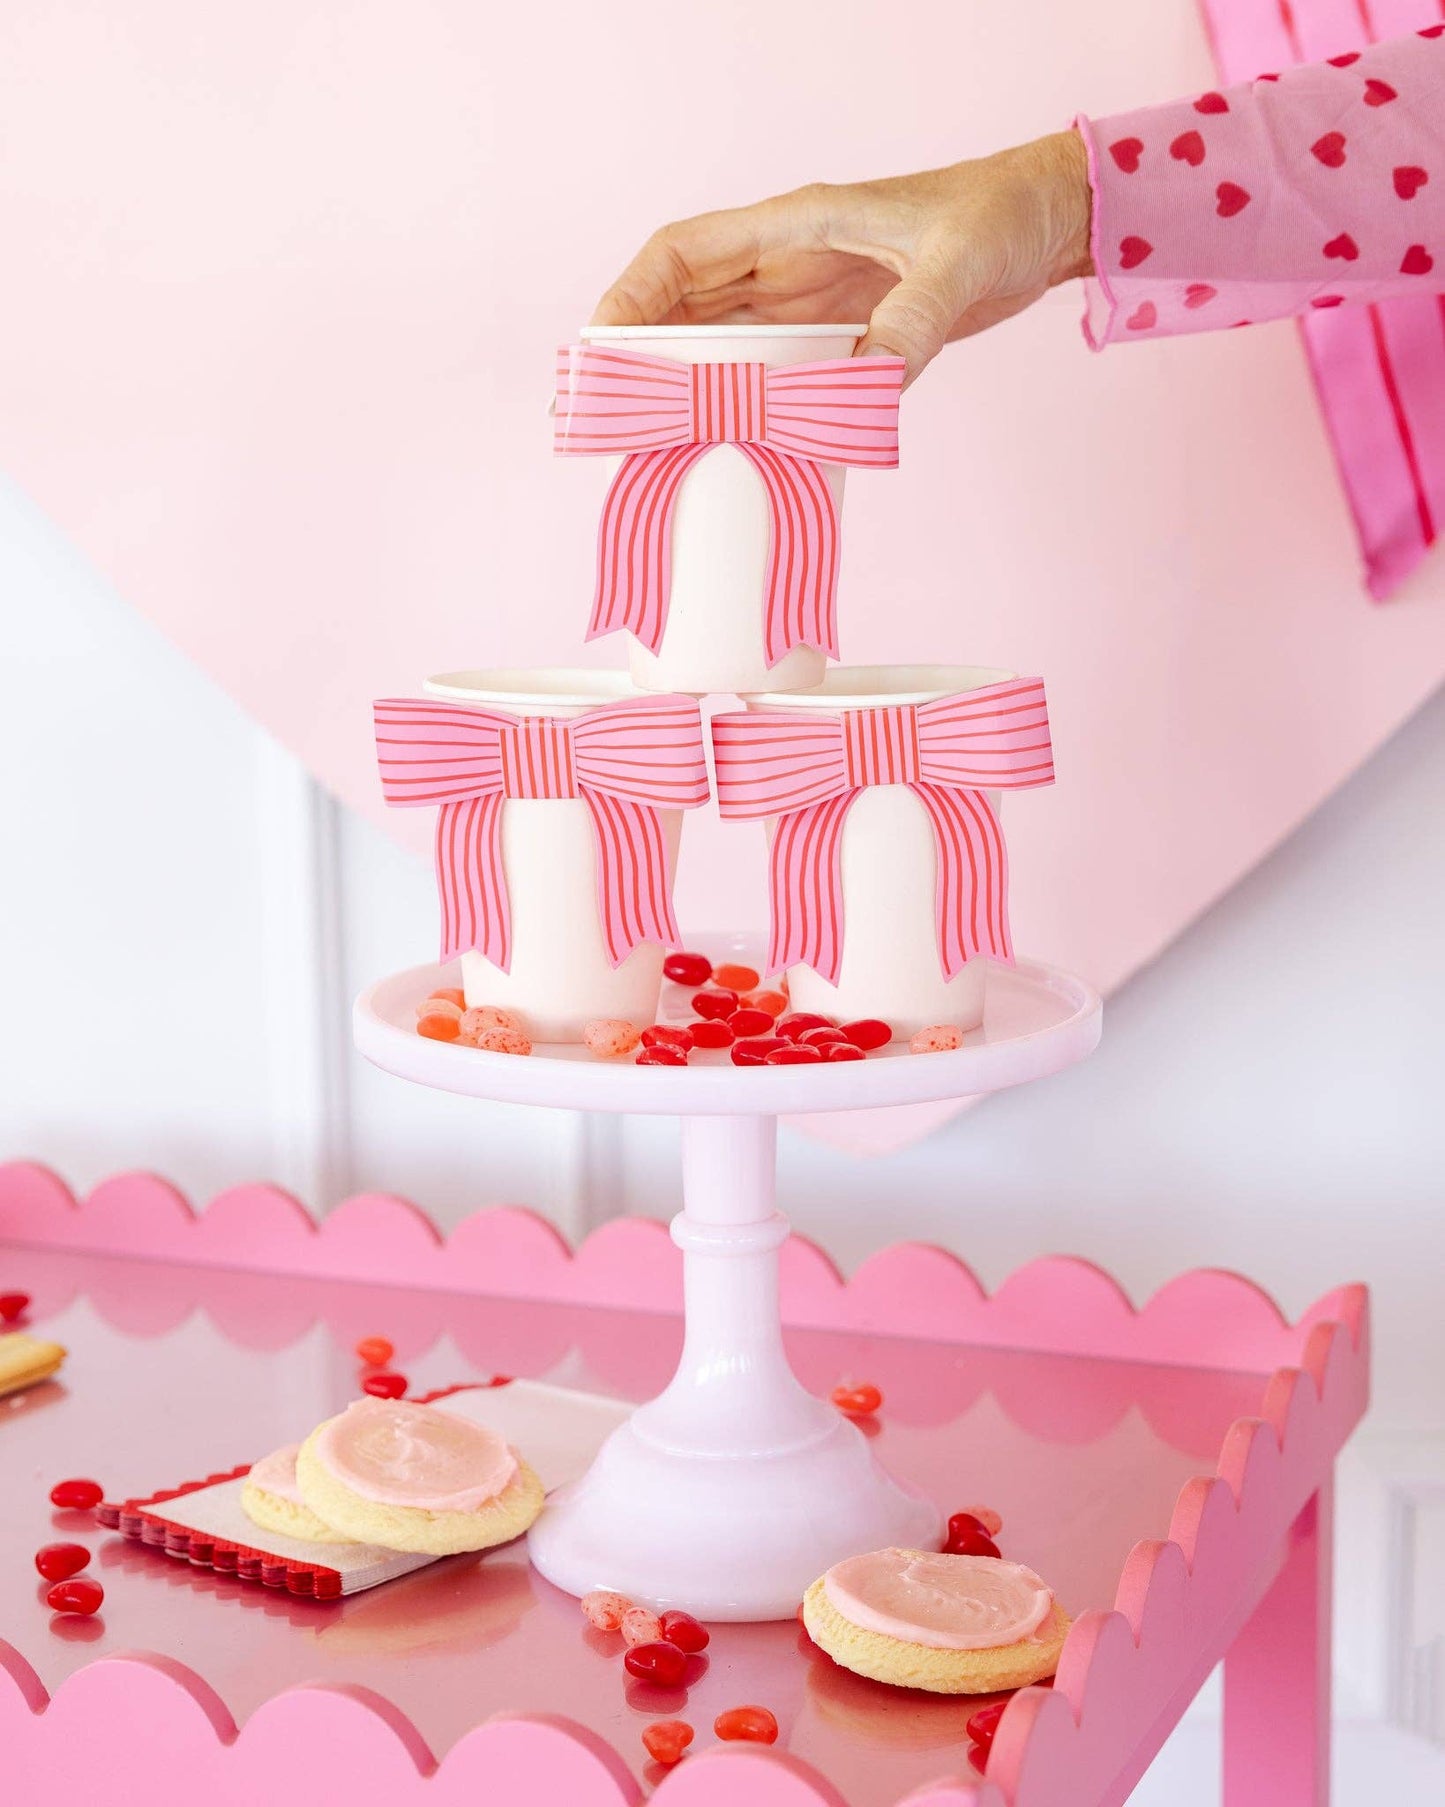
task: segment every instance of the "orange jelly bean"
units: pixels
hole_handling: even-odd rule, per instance
[[[744,1705],[725,1710],[714,1722],[714,1731],[719,1740],[730,1741],[739,1740],[771,1744],[776,1741],[779,1731],[777,1719],[767,1708],[754,1705]]]
[[[453,1004],[459,1010],[466,1009],[465,996],[463,990],[459,988],[438,988],[428,995],[431,1000],[439,1000]]]
[[[654,1761],[669,1766],[678,1762],[694,1738],[694,1729],[685,1721],[658,1721],[645,1727],[642,1733],[642,1740],[647,1751]]]
[[[739,993],[751,992],[757,988],[760,982],[760,974],[753,969],[741,964],[724,963],[715,967],[711,973],[714,985]]]
[[[882,1392],[869,1382],[853,1386],[842,1385],[834,1389],[830,1400],[839,1411],[850,1417],[870,1416],[878,1411],[883,1401]]]
[[[385,1368],[394,1356],[394,1345],[390,1340],[382,1336],[368,1336],[360,1339],[355,1346],[355,1353],[362,1362],[377,1368]]]
[[[458,1039],[460,1020],[459,1015],[431,1013],[418,1018],[417,1033],[423,1037],[445,1041],[454,1041]]]
[[[760,1010],[775,1019],[784,1014],[788,1007],[788,998],[779,990],[758,990],[746,994],[740,1001],[745,1008]]]

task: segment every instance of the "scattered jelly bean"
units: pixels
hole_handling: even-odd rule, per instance
[[[405,1395],[408,1385],[408,1379],[400,1373],[388,1371],[367,1375],[362,1382],[363,1391],[373,1397],[389,1399],[399,1399]]]
[[[736,991],[708,988],[696,992],[691,1001],[693,1010],[699,1017],[722,1019],[728,1019],[739,1007],[739,999]]]
[[[645,1607],[631,1605],[620,1621],[620,1630],[629,1647],[657,1642],[661,1636],[661,1625],[659,1616]]]
[[[681,1685],[687,1673],[688,1658],[678,1647],[668,1642],[657,1640],[634,1645],[624,1653],[624,1667],[629,1674],[662,1687],[671,1688]]]
[[[732,1013],[727,1019],[727,1025],[735,1037],[755,1037],[771,1034],[774,1019],[765,1011],[743,1006]]]
[[[714,1732],[720,1740],[742,1740],[773,1744],[778,1736],[778,1723],[772,1712],[761,1706],[745,1705],[724,1710],[714,1722]]]
[[[731,1046],[735,1038],[735,1031],[730,1022],[714,1019],[700,1019],[688,1025],[695,1046],[701,1048],[719,1049]]]
[[[419,1017],[416,1025],[418,1034],[429,1039],[435,1039],[443,1041],[456,1041],[459,1035],[460,1017],[456,1014],[443,1014],[434,1012]]]
[[[877,1387],[870,1383],[862,1383],[854,1386],[841,1385],[832,1391],[831,1400],[834,1406],[846,1416],[859,1417],[874,1415],[882,1405],[883,1395]]]
[[[463,1008],[449,999],[433,995],[420,1002],[415,1009],[418,1019],[428,1015],[449,1016],[459,1021],[463,1014]]]
[[[965,1730],[971,1741],[986,1751],[991,1747],[1000,1721],[1009,1701],[1003,1700],[982,1707],[965,1721]]]
[[[103,1489],[95,1480],[86,1478],[64,1480],[52,1487],[49,1497],[51,1504],[61,1509],[91,1510],[103,1500]]]
[[[636,1057],[635,1064],[653,1066],[684,1067],[688,1065],[687,1054],[680,1047],[667,1043],[659,1043],[654,1045],[644,1046]]]
[[[881,1019],[865,1019],[841,1024],[842,1032],[850,1042],[867,1052],[886,1045],[893,1039],[893,1032],[890,1026]]]
[[[951,1051],[961,1047],[963,1038],[962,1033],[955,1025],[932,1025],[916,1033],[910,1040],[910,1050],[915,1053]]]
[[[632,1608],[632,1602],[621,1594],[611,1590],[595,1590],[582,1597],[581,1608],[591,1625],[601,1631],[615,1631],[620,1629],[623,1618]]]
[[[741,1004],[745,1007],[764,1011],[771,1018],[776,1019],[787,1011],[787,999],[781,991],[773,990],[760,990],[746,994],[741,999]]]
[[[0,1321],[8,1323],[18,1320],[27,1310],[31,1302],[30,1296],[22,1292],[0,1294]]]
[[[659,1024],[642,1029],[640,1039],[643,1045],[649,1047],[664,1044],[672,1045],[686,1053],[695,1046],[693,1032],[690,1026]]]
[[[376,1368],[385,1368],[394,1356],[394,1344],[384,1336],[373,1335],[360,1338],[355,1346],[355,1354],[363,1363]]]
[[[35,1553],[35,1568],[43,1578],[52,1582],[65,1581],[87,1567],[91,1559],[91,1552],[83,1545],[65,1542],[45,1545]]]
[[[1001,1556],[1001,1550],[984,1532],[964,1532],[957,1537],[950,1535],[944,1546],[945,1553],[951,1554],[997,1558]]]
[[[1002,1516],[987,1506],[972,1505],[961,1510],[961,1514],[955,1516],[966,1515],[977,1521],[989,1536],[996,1538],[1001,1530],[1003,1523]]]
[[[678,1762],[695,1737],[693,1727],[685,1721],[656,1721],[645,1727],[642,1733],[642,1740],[649,1755],[658,1763],[669,1766]]]
[[[642,1033],[638,1026],[624,1019],[595,1019],[583,1024],[583,1042],[589,1051],[601,1058],[618,1058],[631,1052],[638,1046]]]
[[[821,1063],[823,1053],[817,1048],[793,1044],[783,1046],[765,1057],[765,1064],[776,1065]]]
[[[710,1633],[694,1616],[682,1611],[674,1610],[662,1613],[660,1621],[662,1638],[689,1655],[700,1653],[710,1643]]]
[[[88,1577],[79,1576],[59,1582],[47,1591],[46,1601],[53,1611],[81,1616],[93,1615],[100,1607],[104,1598],[103,1588],[98,1582]]]
[[[734,1043],[731,1052],[731,1059],[736,1066],[754,1066],[762,1064],[773,1053],[791,1045],[779,1036],[743,1039]]]
[[[438,988],[429,994],[429,999],[453,1005],[459,1010],[464,1010],[466,1006],[464,993],[461,988]]]
[[[970,1743],[967,1753],[967,1760],[979,1775],[985,1775],[989,1751],[985,1747]]]
[[[760,984],[760,974],[755,970],[742,964],[725,963],[714,967],[711,974],[712,982],[717,986],[740,994],[755,990]]]
[[[950,1540],[967,1536],[991,1537],[993,1532],[989,1525],[972,1509],[955,1512],[949,1517],[947,1525],[947,1536]]]
[[[476,1041],[475,1046],[484,1051],[514,1056],[529,1056],[532,1052],[532,1043],[529,1037],[519,1029],[508,1027],[494,1027],[483,1031]]]
[[[841,1029],[826,1026],[803,1031],[796,1039],[799,1045],[807,1045],[821,1047],[846,1043],[848,1039]]]
[[[864,1051],[848,1041],[826,1044],[821,1050],[825,1063],[835,1063],[862,1060],[866,1058]]]
[[[805,1031],[820,1028],[830,1028],[834,1026],[824,1017],[815,1013],[798,1012],[781,1015],[776,1021],[774,1033],[796,1042]]]
[[[712,963],[706,956],[685,952],[678,952],[668,956],[664,961],[663,970],[665,977],[675,983],[686,986],[702,986],[712,978]]]
[[[480,1006],[464,1011],[459,1020],[458,1039],[469,1046],[481,1046],[483,1036],[495,1030],[521,1030],[521,1023],[515,1014],[499,1007],[491,1006]]]

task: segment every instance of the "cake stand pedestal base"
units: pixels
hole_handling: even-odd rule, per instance
[[[861,1430],[798,1384],[783,1350],[778,1295],[778,1252],[790,1229],[773,1205],[776,1117],[704,1116],[683,1118],[683,1208],[671,1230],[684,1255],[685,1342],[677,1373],[665,1391],[615,1431],[584,1478],[552,1499],[528,1537],[531,1560],[546,1578],[574,1595],[609,1587],[656,1609],[681,1608],[715,1622],[792,1618],[807,1586],[832,1563],[858,1551],[891,1545],[938,1548],[943,1525],[937,1507],[897,1483],[878,1465]]]

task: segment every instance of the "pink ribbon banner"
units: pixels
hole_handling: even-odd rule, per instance
[[[752,463],[763,485],[770,511],[770,546],[764,597],[764,656],[770,669],[795,645],[806,643],[837,659],[836,607],[839,547],[838,511],[822,465],[892,468],[898,465],[898,409],[904,360],[888,357],[828,360],[769,368],[760,363],[695,364],[602,346],[576,345],[559,350],[554,446],[558,454],[615,456],[622,460],[605,499],[597,546],[597,582],[588,639],[626,629],[655,654],[665,634],[670,586],[672,520],[679,489],[692,467],[718,444],[732,444]]]
[[[1007,863],[1004,837],[987,791],[1047,786],[1055,777],[1043,680],[1024,677],[924,703],[826,712],[781,709],[718,715],[712,725],[719,806],[723,816],[739,819],[778,818],[770,858],[771,934],[768,971],[805,963],[831,983],[839,982],[844,929],[840,847],[847,815],[863,787],[903,784],[921,801],[933,829],[937,853],[936,915],[939,958],[946,979],[979,953],[1010,963],[1013,958],[1007,911]]]
[[[699,708],[689,696],[662,696],[601,706],[574,717],[518,716],[431,699],[385,698],[373,704],[377,753],[385,801],[400,807],[438,807],[435,855],[442,924],[441,959],[474,949],[505,972],[511,967],[511,924],[501,841],[502,812],[508,799],[580,799],[590,811],[597,855],[597,910],[609,959],[615,968],[643,941],[675,946],[679,940],[658,810],[696,808],[710,796]]]

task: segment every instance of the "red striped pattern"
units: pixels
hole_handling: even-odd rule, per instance
[[[588,639],[626,629],[655,653],[665,634],[670,587],[672,516],[680,486],[695,463],[716,443],[732,443],[752,462],[769,502],[770,534],[763,630],[766,664],[772,668],[794,645],[809,644],[837,658],[836,613],[839,523],[823,463],[890,468],[898,463],[897,413],[903,374],[901,359],[829,360],[769,369],[758,363],[689,364],[643,354],[582,345],[561,349],[558,368],[554,449],[565,455],[614,455],[623,460],[605,501],[598,537],[597,579]]]
[[[437,806],[436,869],[441,918],[441,959],[474,949],[505,971],[511,966],[511,923],[499,832],[507,798],[582,799],[590,811],[597,857],[597,908],[609,959],[615,968],[643,940],[676,945],[678,938],[658,810],[696,807],[710,796],[698,706],[692,698],[661,696],[599,707],[574,718],[518,717],[429,699],[382,699],[373,706],[378,760],[386,802],[403,807]]]
[[[904,784],[920,799],[930,819],[937,853],[936,922],[940,968],[949,979],[979,953],[1009,962],[1013,957],[1008,923],[1006,847],[987,790],[1033,788],[1055,777],[1043,681],[1027,677],[914,706],[901,705],[827,713],[781,709],[718,715],[712,724],[719,807],[724,817],[778,819],[770,856],[771,931],[769,971],[801,962],[836,984],[841,966],[843,935],[841,844],[847,813],[862,788],[877,784]]]

